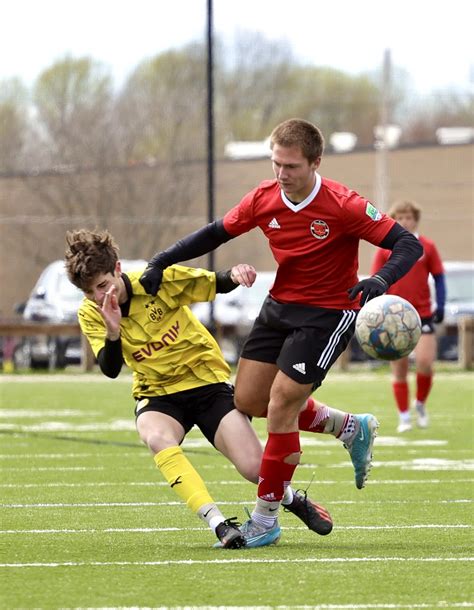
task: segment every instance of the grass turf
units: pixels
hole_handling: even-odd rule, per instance
[[[336,526],[328,537],[320,537],[307,530],[293,515],[281,512],[282,538],[277,546],[252,550],[226,551],[212,549],[215,538],[165,484],[134,430],[129,380],[108,381],[96,374],[68,382],[59,377],[1,378],[1,473],[1,606],[5,608],[125,608],[255,606],[290,608],[439,608],[474,607],[472,579],[472,438],[474,374],[444,371],[437,376],[430,400],[431,428],[396,435],[396,417],[386,368],[375,372],[330,374],[317,397],[336,407],[355,412],[373,412],[381,422],[372,474],[364,491],[355,490],[349,455],[332,436],[302,434],[302,462],[295,474],[294,487],[305,488],[314,476],[309,495],[329,508]],[[207,483],[210,491],[227,516],[244,517],[243,506],[252,507],[256,488],[242,478],[194,429],[183,444],[186,452]],[[261,438],[265,438],[264,421],[255,422]]]

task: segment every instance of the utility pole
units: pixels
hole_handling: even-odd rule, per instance
[[[213,70],[213,0],[207,0],[207,175],[208,223],[214,222],[215,217],[214,171],[214,93]],[[214,311],[214,301],[209,302],[209,329],[215,334],[216,327]],[[214,271],[215,260],[214,257],[214,250],[208,253],[208,269]]]
[[[390,116],[391,82],[391,54],[389,49],[386,49],[384,53],[382,77],[382,85],[379,116],[379,124],[376,129],[374,134],[375,138],[375,187],[374,192],[375,204],[381,211],[386,211],[388,207],[388,200],[390,190],[388,164],[389,132]]]

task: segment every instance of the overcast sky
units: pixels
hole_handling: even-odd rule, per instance
[[[269,39],[287,39],[296,58],[318,66],[330,66],[352,73],[374,70],[381,66],[384,50],[390,47],[393,63],[409,71],[418,92],[425,93],[436,88],[454,86],[465,91],[471,86],[474,60],[472,29],[474,6],[473,0],[431,0],[269,0],[213,0],[215,32],[231,41],[237,29],[260,31]],[[78,57],[87,55],[109,66],[118,85],[141,60],[194,40],[205,40],[207,0],[4,0],[0,12],[0,79],[18,76],[29,86],[41,71],[66,54]]]

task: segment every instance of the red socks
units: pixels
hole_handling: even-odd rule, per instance
[[[328,407],[325,405],[317,406],[313,398],[309,397],[307,401],[305,410],[300,413],[298,423],[299,430],[311,432],[317,432],[321,433],[324,432],[325,424],[329,416]]]
[[[407,382],[393,382],[392,385],[395,398],[399,412],[403,413],[409,410],[409,391]],[[417,372],[416,377],[416,400],[419,402],[425,403],[429,394],[432,385],[433,375],[425,375]]]
[[[433,376],[432,374],[428,375],[420,374],[422,373],[417,373],[416,378],[416,384],[417,388],[416,393],[416,400],[419,402],[425,403],[430,391],[432,384]]]
[[[300,447],[299,432],[293,432],[289,433],[269,433],[267,442],[264,451],[260,471],[257,496],[261,499],[270,502],[275,501],[279,501],[283,498],[285,486],[290,483],[297,464],[289,464],[284,461],[288,456],[296,453],[300,454]]]
[[[404,382],[393,382],[392,386],[398,410],[401,413],[409,411],[409,396],[408,383]]]

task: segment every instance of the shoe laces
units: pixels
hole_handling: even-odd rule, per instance
[[[313,471],[311,478],[306,488],[307,489],[297,489],[294,491],[294,495],[299,494],[303,496],[303,500],[306,508],[307,506],[307,501],[308,491],[315,478],[315,472]],[[289,505],[286,506],[282,504],[284,512],[291,512],[291,511],[288,507]]]
[[[239,528],[241,525],[241,523],[237,521],[237,517],[233,517],[226,519],[221,523],[227,527],[234,527]]]

